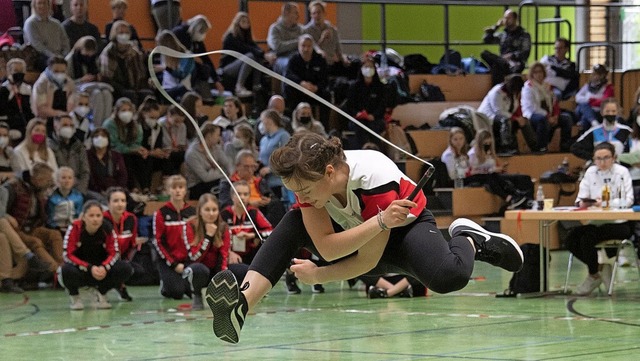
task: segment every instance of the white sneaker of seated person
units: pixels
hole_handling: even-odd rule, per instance
[[[591,294],[603,281],[602,276],[598,273],[594,275],[589,274],[585,279],[578,287],[575,293],[580,296],[587,296]]]

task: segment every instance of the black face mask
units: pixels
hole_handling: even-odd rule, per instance
[[[19,72],[12,74],[12,81],[14,84],[18,84],[23,82],[24,81],[25,73]]]
[[[483,146],[483,150],[487,153],[491,151],[491,145],[489,144],[484,144]]]
[[[606,122],[611,123],[609,124],[615,123],[617,116],[615,115],[604,115],[603,117]]]
[[[300,117],[299,119],[302,124],[307,124],[311,122],[311,117],[307,116],[305,117]]]

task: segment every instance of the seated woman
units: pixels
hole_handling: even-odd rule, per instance
[[[324,127],[320,121],[314,119],[313,116],[312,109],[310,103],[302,102],[297,105],[292,114],[292,125],[294,132],[306,131],[310,131],[323,136],[328,137]]]
[[[148,72],[143,60],[143,55],[130,41],[131,33],[130,24],[124,21],[120,20],[115,22],[109,35],[109,42],[103,50],[99,57],[101,80],[110,84],[114,89],[114,98],[126,97],[133,100],[134,104],[139,104],[144,97],[153,93],[148,86]]]
[[[474,145],[468,153],[470,167],[469,174],[464,180],[464,186],[483,186],[490,192],[497,195],[507,203],[506,209],[528,208],[528,200],[531,200],[533,195],[533,184],[530,177],[526,175],[514,174],[506,174],[508,163],[499,164],[496,156],[494,143],[491,135],[488,131],[484,130],[477,133]]]
[[[361,69],[356,81],[350,88],[347,96],[347,100],[344,109],[350,115],[363,123],[366,127],[379,134],[383,132],[385,128],[385,121],[384,117],[387,109],[394,106],[395,100],[390,89],[386,85],[381,82],[376,70],[375,62],[372,57],[368,56],[363,59]],[[360,149],[365,143],[372,142],[382,149],[382,144],[378,139],[371,136],[361,128],[353,123],[349,121],[349,128],[355,131],[357,140],[356,148]]]
[[[547,147],[556,129],[560,128],[561,132],[560,147],[560,152],[568,152],[572,141],[571,136],[572,118],[566,114],[562,114],[550,84],[545,83],[546,73],[546,68],[541,62],[536,62],[529,67],[529,78],[526,82],[522,90],[522,97],[521,99],[523,116],[529,120],[537,136],[537,144],[540,150],[546,150]]]
[[[91,136],[91,147],[87,152],[90,170],[89,185],[89,190],[94,193],[94,197],[102,198],[106,193],[107,189],[111,187],[121,187],[126,188],[128,179],[126,166],[122,155],[116,151],[111,149],[109,138],[109,132],[104,128],[96,128]]]
[[[522,116],[520,104],[520,96],[524,83],[520,74],[515,74],[509,76],[501,83],[494,86],[484,98],[477,111],[493,121],[492,129],[488,129],[496,139],[496,147],[500,153],[514,154],[518,152],[518,146],[516,134],[518,129],[521,129],[526,143],[532,151],[539,151],[535,133],[528,119]]]
[[[187,170],[187,186],[189,190],[189,199],[194,200],[199,199],[201,195],[211,192],[212,188],[219,186],[221,180],[224,179],[224,175],[210,159],[206,153],[205,146],[208,148],[216,162],[224,169],[227,175],[231,174],[233,168],[232,163],[225,155],[220,145],[220,134],[221,128],[212,124],[206,124],[200,129],[205,140],[205,145],[202,144],[199,139],[194,139],[189,146],[185,154],[185,163]]]
[[[224,145],[224,152],[228,159],[234,164],[237,156],[241,151],[246,150],[251,151],[256,157],[258,153],[255,134],[253,130],[249,125],[241,124],[236,126],[234,132],[234,136],[231,141]]]
[[[601,112],[601,105],[604,100],[614,96],[614,88],[607,78],[609,72],[606,66],[601,64],[596,64],[593,68],[589,78],[589,82],[581,87],[575,97],[577,105],[575,112],[578,119],[578,125],[580,129],[580,133],[587,131],[590,127],[601,125],[602,119],[599,115]]]
[[[23,29],[24,43],[33,46],[38,52],[40,56],[36,67],[40,72],[45,68],[47,59],[56,56],[64,57],[70,50],[69,38],[60,21],[51,16],[52,4],[52,0],[31,0],[31,15],[25,21]]]
[[[226,97],[223,104],[222,114],[213,120],[213,124],[219,126],[223,129],[222,138],[223,144],[225,145],[233,138],[233,131],[236,126],[240,124],[246,124],[251,126],[245,114],[243,106],[238,97]]]
[[[90,96],[91,109],[93,110],[92,117],[93,124],[96,126],[101,126],[102,122],[111,114],[113,101],[113,87],[107,83],[101,82],[97,61],[97,55],[98,47],[97,40],[91,36],[84,36],[79,39],[65,58],[68,64],[67,71],[68,75],[74,80],[77,92],[87,92]]]
[[[67,61],[62,57],[57,56],[50,58],[47,62],[48,66],[39,76],[33,87],[32,100],[31,104],[33,113],[36,116],[47,120],[47,134],[51,133],[53,129],[53,117],[67,115],[73,110],[75,87],[73,80],[67,74]]]
[[[609,288],[612,276],[612,259],[607,259],[600,260],[595,246],[600,242],[611,239],[626,239],[634,233],[630,222],[615,221],[610,223],[596,222],[571,229],[565,240],[567,248],[572,254],[588,266],[588,275],[576,290],[576,295],[587,296],[602,283]],[[625,207],[630,207],[634,201],[634,196],[631,177],[628,169],[621,165],[616,163],[616,154],[614,146],[608,142],[603,142],[596,145],[593,160],[595,164],[587,169],[580,183],[578,194],[575,202],[576,206],[585,208],[590,206],[603,207],[602,191],[605,184],[609,185],[611,192],[611,200],[617,198],[617,204],[621,204]],[[621,199],[612,195],[620,194],[619,189],[624,189],[625,198]],[[596,203],[584,201],[585,199],[593,199]],[[612,257],[614,254],[607,254],[607,258]]]
[[[145,98],[140,106],[136,115],[136,122],[140,124],[143,133],[142,140],[142,145],[147,151],[148,155],[145,162],[141,162],[140,165],[146,168],[139,169],[138,178],[141,190],[145,193],[150,190],[153,172],[162,170],[162,174],[166,176],[171,175],[171,171],[172,167],[167,163],[171,152],[163,147],[164,132],[162,127],[159,122],[161,111],[160,106],[155,97],[150,96]]]
[[[31,99],[32,90],[31,85],[24,82],[25,75],[27,67],[25,60],[18,58],[11,58],[6,65],[6,70],[7,80],[3,82],[0,88],[0,121],[4,121],[8,124],[10,132],[9,137],[12,145],[15,145],[24,139],[27,122],[32,119],[34,115],[31,109]]]
[[[27,125],[25,138],[14,150],[14,155],[12,158],[11,165],[14,172],[20,173],[26,170],[31,171],[35,163],[45,163],[55,172],[59,168],[53,150],[47,146],[46,139],[46,124],[45,120],[38,118],[32,118]]]
[[[127,0],[111,0],[110,4],[112,15],[112,21],[107,23],[105,26],[105,30],[104,34],[110,34],[113,26],[116,22],[121,20],[125,20],[128,6]],[[130,41],[136,46],[138,50],[142,50],[141,44],[136,28],[131,24],[129,24],[130,32]]]
[[[64,245],[64,255],[65,263],[58,269],[59,281],[67,290],[71,299],[70,309],[75,310],[83,310],[84,306],[79,295],[79,288],[85,286],[96,287],[98,292],[96,305],[97,309],[108,309],[112,307],[105,295],[110,289],[117,288],[129,278],[133,271],[129,264],[119,259],[117,242],[113,236],[113,230],[111,226],[103,222],[103,214],[101,204],[92,200],[85,203],[82,212],[82,218],[73,222],[66,235]]]
[[[147,149],[142,146],[142,140],[143,134],[141,125],[133,120],[133,116],[136,108],[129,98],[121,98],[116,101],[113,114],[104,123],[104,127],[107,131],[109,135],[109,142],[114,150],[122,154],[127,168],[129,189],[132,190],[140,185],[140,177],[138,169],[144,169],[146,160],[148,153]]]
[[[199,127],[209,120],[207,115],[203,113],[203,106],[204,106],[202,97],[196,92],[191,91],[184,94],[180,100],[180,104],[186,111],[186,113],[192,117],[197,123]],[[195,127],[190,121],[186,121],[185,123],[187,127],[187,137],[190,141],[196,136]]]
[[[465,134],[463,129],[459,127],[451,127],[449,134],[449,144],[447,148],[441,155],[441,161],[445,164],[449,178],[453,181],[460,180],[464,180],[470,170],[468,153],[469,151],[469,145],[466,139]],[[457,184],[455,185],[458,187],[461,185]]]
[[[163,134],[162,145],[165,150],[169,152],[169,156],[165,162],[165,170],[169,175],[178,174],[185,159],[185,152],[188,145],[187,130],[185,123],[185,115],[180,109],[171,104],[167,110],[166,116],[161,118],[158,122],[163,129]]]
[[[246,56],[255,61],[260,62],[264,61],[264,52],[255,42],[252,36],[250,20],[247,13],[242,11],[237,13],[223,36],[223,49],[235,51]],[[251,77],[250,89],[258,89],[261,84],[261,72],[256,70],[254,71],[252,67],[241,60],[229,55],[223,55],[220,60],[220,67],[224,77],[235,81],[235,96],[242,97],[250,96],[254,93],[246,88],[249,77]]]
[[[192,90],[192,83],[191,81],[192,73],[195,67],[195,60],[188,58],[177,58],[166,55],[161,55],[161,63],[159,68],[163,69],[162,74],[162,88],[174,99],[179,101],[185,93]],[[183,53],[190,53],[179,41],[171,31],[167,30],[163,30],[156,36],[156,44]]]

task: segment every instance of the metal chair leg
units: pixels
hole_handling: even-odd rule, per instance
[[[571,252],[569,255],[567,270],[565,282],[563,292],[564,293],[566,294],[568,291],[568,286],[570,274],[572,266],[573,258],[574,256]]]

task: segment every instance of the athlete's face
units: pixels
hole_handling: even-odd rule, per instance
[[[322,208],[326,204],[333,193],[332,186],[332,178],[335,177],[336,170],[331,164],[326,167],[325,175],[320,180],[315,181],[300,179],[290,179],[283,182],[286,188],[294,192],[301,203],[307,203],[316,208]]]
[[[177,184],[172,186],[169,191],[170,198],[172,202],[180,202],[184,200],[186,195],[186,188],[185,186],[181,184]]]
[[[86,228],[89,233],[95,233],[102,224],[103,218],[103,214],[101,208],[96,206],[93,206],[88,208],[83,215],[83,220],[85,223]]]
[[[205,223],[216,223],[218,219],[219,213],[219,208],[216,202],[212,201],[208,201],[204,203],[200,209],[200,214],[202,218]]]
[[[126,197],[125,193],[121,192],[115,192],[111,194],[108,205],[110,213],[113,215],[122,215],[126,208],[127,203],[126,202]]]

